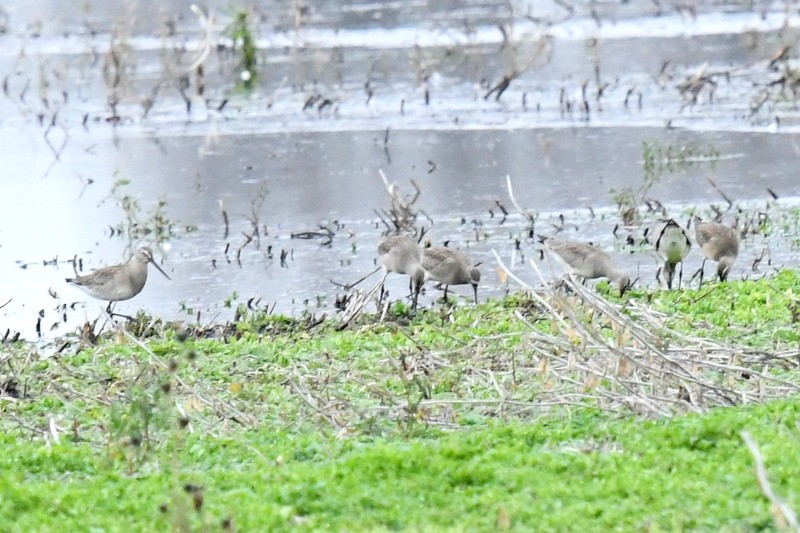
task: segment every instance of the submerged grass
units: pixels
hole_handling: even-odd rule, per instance
[[[703,286],[689,291],[634,291],[621,300],[602,282],[596,291],[608,297],[595,302],[579,294],[519,295],[473,307],[436,307],[411,318],[396,314],[382,324],[369,317],[341,332],[334,324],[242,311],[240,322],[212,331],[134,324],[138,339],[113,331],[96,346],[75,346],[48,356],[25,344],[6,345],[0,357],[0,531],[125,530],[477,530],[500,529],[556,531],[654,530],[761,530],[775,527],[771,509],[756,483],[751,458],[739,432],[747,430],[761,447],[774,489],[794,507],[800,493],[798,430],[800,408],[791,399],[800,384],[796,297],[800,272],[787,270],[770,279]]]

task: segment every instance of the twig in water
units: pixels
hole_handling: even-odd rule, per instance
[[[376,267],[375,269],[358,280],[352,283],[347,283],[345,284],[337,282],[333,280],[330,280],[331,283],[336,286],[342,288],[346,290],[350,290],[364,281],[378,271],[382,267]]]
[[[314,230],[290,233],[290,237],[293,239],[301,239],[308,240],[316,238],[322,238],[322,245],[329,245],[332,243],[335,233],[330,226],[319,224],[319,230]]]
[[[390,128],[388,127],[386,128],[383,144],[383,149],[387,160],[387,164],[391,165],[391,157],[389,149],[389,138]]]
[[[245,239],[245,241],[237,250],[236,259],[238,266],[242,267],[241,258],[241,254],[243,249],[251,243],[254,239],[253,235],[248,234],[241,232]]]
[[[733,205],[733,203],[728,196],[724,193],[710,176],[707,176],[707,180],[712,186],[722,197],[722,198],[727,202],[729,210]]]
[[[229,218],[227,212],[224,207],[223,201],[220,198],[219,203],[225,227],[223,239],[227,239],[229,235]]]
[[[493,94],[495,94],[495,99],[497,102],[508,87],[509,87],[511,82],[520,74],[513,70],[511,73],[506,75],[494,86],[484,95],[484,100],[486,100]]]
[[[200,49],[196,57],[192,62],[185,70],[185,72],[192,72],[202,66],[209,56],[212,50],[214,44],[213,31],[214,18],[212,12],[206,13],[197,4],[192,4],[190,8],[196,16],[204,34],[203,38],[200,45]]]
[[[390,231],[401,232],[406,232],[415,234],[419,233],[415,226],[419,214],[421,213],[428,218],[425,214],[414,209],[414,205],[418,200],[421,194],[421,190],[416,182],[412,179],[410,180],[415,190],[414,195],[402,196],[396,183],[390,183],[382,169],[378,171],[387,191],[391,198],[391,207],[388,213],[384,211],[383,216],[379,214],[383,223],[388,227]],[[390,223],[392,224],[387,223],[387,218]]]
[[[512,203],[517,210],[532,224],[533,224],[535,220],[535,216],[529,211],[520,206],[515,197],[511,180],[510,175],[506,175],[506,181],[509,197]]]

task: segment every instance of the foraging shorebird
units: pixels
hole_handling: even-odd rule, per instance
[[[425,272],[422,265],[422,252],[417,242],[409,236],[395,235],[382,238],[378,245],[379,261],[384,273],[381,283],[381,294],[380,299],[382,300],[384,292],[383,284],[387,275],[392,272],[409,275],[411,284],[412,300],[412,311],[417,309],[418,296],[425,279]]]
[[[717,261],[717,273],[720,281],[726,281],[731,267],[737,258],[739,250],[739,240],[735,229],[716,222],[707,222],[695,217],[694,221],[696,240],[704,255],[704,259],[700,272],[700,282],[702,283],[704,265],[706,260]]]
[[[543,241],[547,247],[558,255],[570,268],[572,273],[583,278],[590,279],[605,277],[618,285],[620,297],[630,288],[631,283],[629,277],[623,272],[617,268],[608,254],[592,245],[587,243],[570,241],[565,241],[548,238]]]
[[[455,249],[444,247],[431,247],[423,250],[423,258],[422,263],[425,273],[425,280],[432,279],[445,285],[444,299],[446,299],[449,285],[471,284],[473,288],[475,303],[478,304],[477,291],[481,276],[480,272],[467,257],[464,253]]]
[[[140,247],[127,263],[120,264],[99,269],[89,274],[72,278],[66,278],[66,282],[83,290],[91,296],[97,299],[110,302],[107,308],[109,314],[112,302],[130,299],[141,292],[146,282],[148,272],[147,263],[153,264],[167,279],[171,279],[154,260],[152,252],[149,247]]]
[[[685,230],[678,224],[673,219],[669,219],[664,225],[658,228],[655,244],[655,249],[658,254],[665,262],[661,271],[666,279],[668,288],[671,289],[677,263],[681,262],[681,269],[679,273],[679,288],[682,280],[682,276],[683,260],[688,254],[691,248],[691,243]]]

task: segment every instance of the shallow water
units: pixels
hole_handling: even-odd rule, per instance
[[[109,87],[106,58],[118,16],[102,4],[75,13],[55,2],[5,3],[9,30],[0,39],[0,74],[5,73],[5,96],[0,98],[0,142],[5,147],[0,182],[5,197],[0,214],[0,306],[0,335],[8,327],[34,339],[40,310],[42,335],[62,333],[99,314],[97,301],[68,308],[65,324],[62,307],[88,298],[62,281],[75,273],[71,258],[81,258],[84,272],[123,260],[134,246],[153,243],[153,235],[128,239],[115,230],[136,223],[151,225],[158,201],[164,201],[161,223],[172,231],[155,249],[173,281],[154,273],[141,295],[116,307],[127,314],[141,308],[162,317],[224,321],[233,315],[223,302],[237,292],[239,302],[253,297],[281,312],[330,311],[335,296],[344,292],[330,281],[351,282],[375,267],[375,244],[384,229],[375,212],[390,205],[378,169],[410,194],[412,178],[423,191],[417,206],[435,222],[427,239],[464,248],[482,265],[481,298],[504,293],[492,249],[532,284],[541,283],[523,258],[539,261],[539,245],[509,201],[504,179],[511,175],[519,204],[540,214],[535,233],[590,240],[606,247],[645,285],[654,286],[658,260],[641,245],[635,254],[624,242],[641,228],[612,229],[620,222],[614,194],[643,187],[645,148],[684,150],[656,174],[648,194],[685,224],[693,207],[708,216],[710,204],[725,209],[724,194],[740,207],[724,213],[727,221],[752,219],[763,211],[775,222],[770,237],[747,237],[733,277],[756,276],[798,261],[797,206],[800,196],[796,167],[800,138],[793,99],[776,98],[752,112],[752,100],[779,71],[768,67],[768,60],[796,31],[800,20],[779,8],[764,12],[700,2],[697,16],[617,3],[581,3],[570,18],[554,3],[535,15],[558,21],[544,27],[525,16],[534,3],[521,3],[469,2],[451,6],[389,2],[356,4],[341,12],[313,3],[298,30],[289,11],[266,2],[249,7],[261,17],[256,28],[263,69],[254,93],[235,89],[236,61],[223,46],[210,54],[201,97],[194,77],[185,93],[190,109],[174,83],[176,57],[187,65],[202,36],[196,19],[182,3],[158,3],[159,21],[170,21],[171,34],[145,16],[125,26],[127,67],[117,88]],[[675,86],[707,63],[716,85],[690,106]],[[522,63],[531,63],[498,100],[482,98],[505,73]],[[317,229],[319,224],[334,228],[332,240],[292,238],[292,234]],[[218,12],[214,38],[224,44],[231,10]],[[408,284],[400,276],[388,282],[392,297],[403,296]],[[161,82],[151,110],[145,115],[141,102]],[[687,272],[700,266],[699,252],[687,258]],[[120,99],[115,120],[108,104],[109,93]],[[256,221],[261,241],[246,243]],[[497,23],[512,29],[506,45]],[[766,248],[768,254],[753,273],[752,264]],[[585,79],[589,112],[581,109]],[[124,196],[135,199],[137,205],[123,209]],[[424,302],[430,303],[438,292],[429,287]],[[222,208],[231,220],[226,237]],[[498,202],[512,213],[504,220]],[[140,11],[156,5],[139,1]],[[468,298],[468,286],[455,291]]]

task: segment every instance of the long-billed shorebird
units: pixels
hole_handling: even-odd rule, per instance
[[[737,258],[739,250],[739,239],[734,228],[715,222],[703,221],[696,216],[694,220],[696,240],[704,255],[704,259],[700,271],[700,283],[702,284],[704,266],[707,259],[717,262],[717,273],[720,281],[726,281],[731,267]]]
[[[380,298],[382,301],[384,290],[383,286],[386,276],[391,272],[409,275],[411,283],[412,301],[412,311],[417,309],[418,296],[425,279],[425,272],[422,265],[422,252],[417,242],[409,236],[395,235],[382,238],[378,245],[379,261],[384,273],[381,283],[381,294]]]
[[[654,244],[656,252],[665,262],[661,271],[666,279],[667,287],[671,290],[675,272],[675,267],[680,261],[681,267],[679,274],[679,288],[682,280],[683,259],[688,255],[691,248],[691,242],[685,230],[673,219],[669,219],[666,223],[657,228],[656,239]]]
[[[477,291],[481,276],[480,272],[463,252],[447,247],[431,247],[423,250],[422,266],[425,272],[425,280],[431,279],[445,285],[444,297],[446,300],[448,287],[452,285],[470,284],[473,288],[475,301],[477,305]]]
[[[573,274],[588,279],[593,279],[603,277],[607,278],[618,285],[621,297],[630,287],[631,283],[629,277],[616,266],[608,254],[592,245],[584,242],[564,241],[551,238],[546,238],[544,242],[546,246],[560,257],[570,268]]]
[[[149,247],[140,247],[128,262],[99,269],[89,274],[72,278],[66,278],[66,282],[83,290],[91,296],[97,299],[110,302],[107,308],[109,314],[112,302],[130,299],[141,292],[146,282],[148,271],[147,264],[151,262],[167,279],[171,279],[154,260],[152,252]]]

